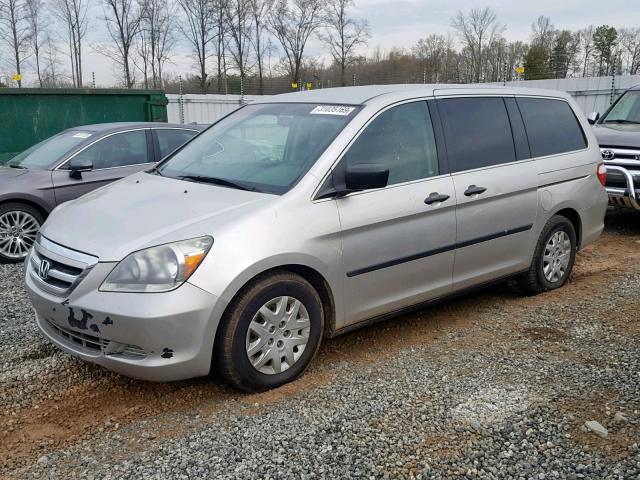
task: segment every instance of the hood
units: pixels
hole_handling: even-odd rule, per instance
[[[593,130],[600,146],[640,148],[640,125],[632,124],[610,124],[597,124],[593,126]]]
[[[273,195],[244,191],[207,184],[189,182],[143,173],[139,173],[94,191],[78,199],[66,203],[54,210],[41,229],[41,233],[52,241],[76,250],[98,256],[101,261],[119,261],[131,252],[155,245],[207,235],[215,236],[217,231],[225,225],[238,219],[242,212],[261,207],[278,197]]]
[[[29,171],[26,169],[16,168],[12,168],[4,166],[0,166],[0,181],[7,179],[16,177],[27,173]]]

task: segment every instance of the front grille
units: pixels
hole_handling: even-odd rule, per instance
[[[28,267],[30,276],[38,286],[49,293],[62,297],[69,294],[89,272],[97,262],[99,258],[70,249],[49,240],[39,234],[29,259]]]
[[[107,339],[97,337],[79,332],[59,326],[48,320],[45,320],[51,332],[55,334],[63,342],[76,349],[81,350],[90,355],[101,354],[119,356],[132,359],[144,359],[147,355],[145,350],[137,346],[125,344]]]

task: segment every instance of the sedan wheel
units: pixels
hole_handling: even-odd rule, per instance
[[[14,261],[18,261],[24,259],[35,242],[37,233],[40,229],[41,223],[35,214],[26,211],[18,210],[10,210],[0,214],[0,256],[9,262]]]

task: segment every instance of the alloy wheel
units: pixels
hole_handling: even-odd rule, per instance
[[[25,257],[35,242],[37,233],[40,228],[40,224],[32,214],[22,211],[10,211],[0,215],[0,254],[11,259],[20,259]]]
[[[543,272],[545,277],[549,282],[556,283],[564,277],[570,262],[572,248],[571,241],[568,234],[561,230],[555,232],[548,241],[544,251],[543,262]]]

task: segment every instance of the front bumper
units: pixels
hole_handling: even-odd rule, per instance
[[[640,179],[629,170],[621,166],[606,165],[607,173],[613,172],[619,176],[621,176],[626,184],[626,188],[607,186],[606,190],[609,196],[609,203],[616,206],[621,206],[640,210]]]
[[[27,258],[24,280],[36,314],[36,322],[46,338],[63,350],[77,357],[130,377],[153,381],[171,381],[207,375],[210,369],[214,337],[224,307],[216,296],[188,283],[171,292],[151,294],[100,292],[98,287],[116,264],[110,263],[97,263],[66,298],[44,291],[31,276],[32,265]]]

